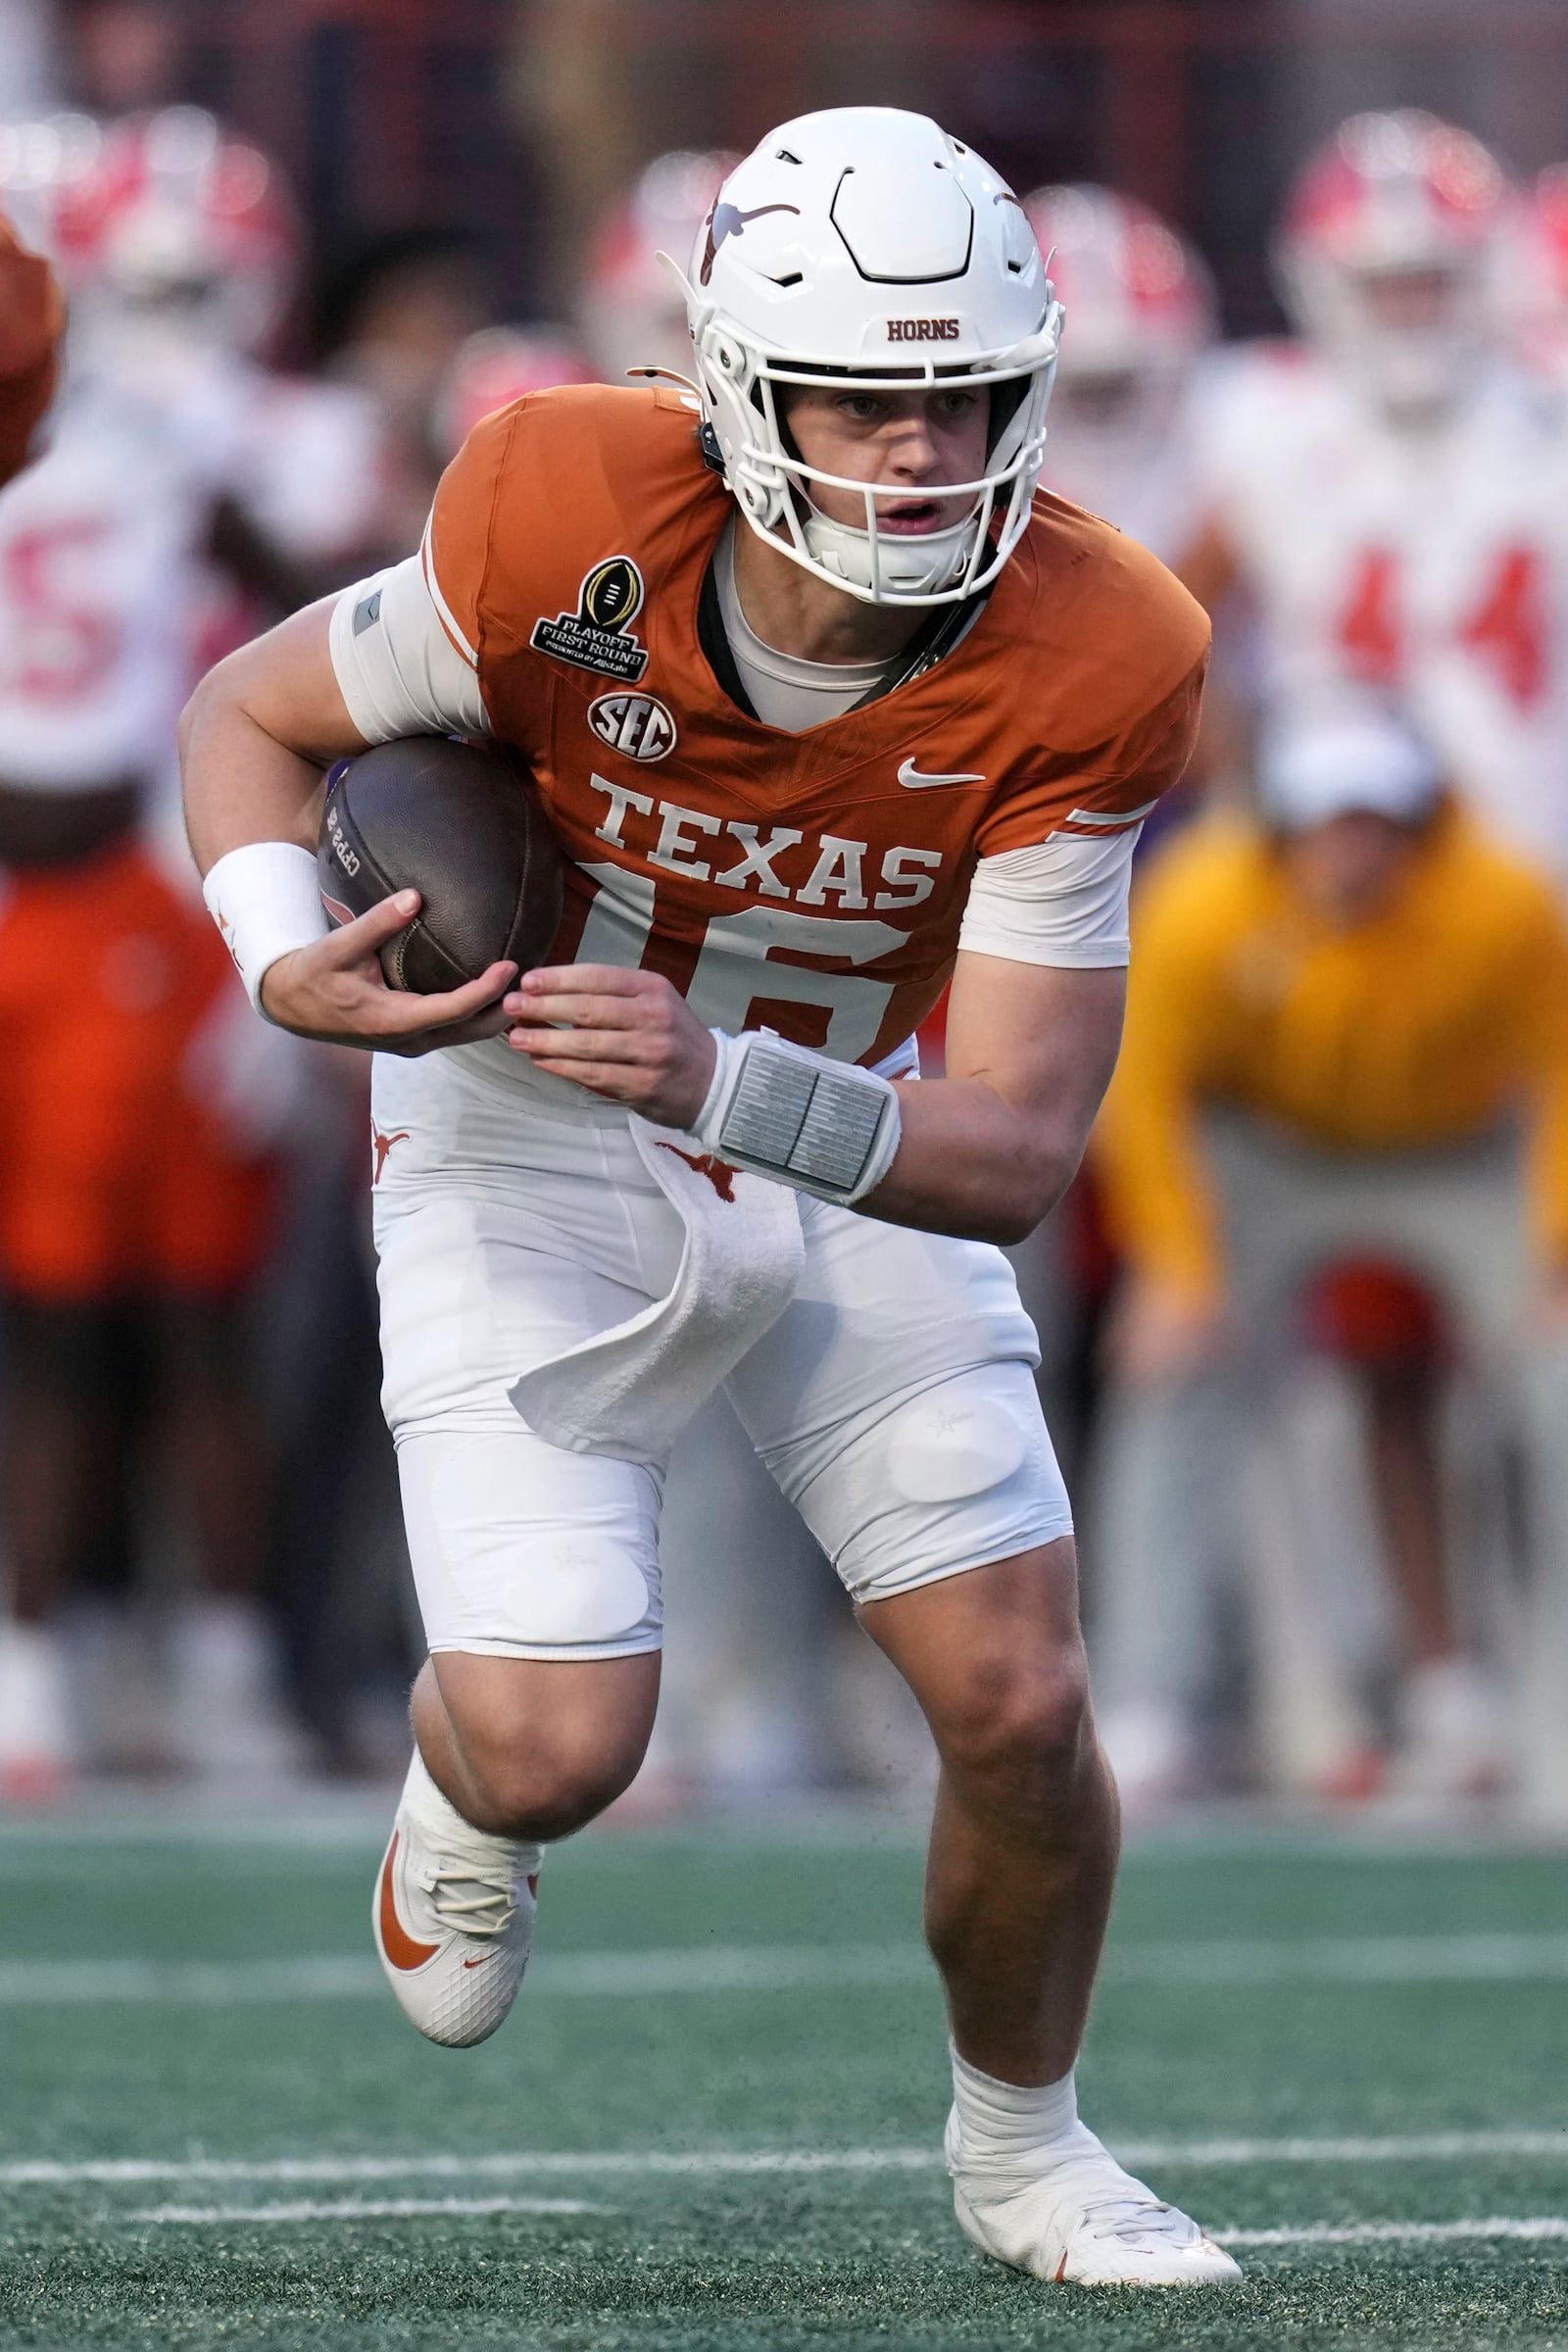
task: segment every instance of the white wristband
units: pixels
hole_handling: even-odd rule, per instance
[[[767,1029],[735,1037],[713,1029],[717,1056],[713,1080],[691,1133],[707,1150],[727,1162],[840,1205],[853,1205],[884,1180],[898,1150],[903,1125],[899,1098],[893,1083],[878,1074],[786,1042]]]
[[[267,970],[283,956],[328,935],[331,927],[320,899],[316,858],[311,852],[293,842],[270,841],[241,846],[219,858],[207,874],[203,887],[204,900],[229,949],[254,1007],[266,1017],[259,991]]]

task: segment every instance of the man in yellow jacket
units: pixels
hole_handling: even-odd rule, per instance
[[[1111,1227],[1129,1268],[1112,1338],[1113,1389],[1102,1460],[1101,1674],[1106,1711],[1151,1780],[1178,1774],[1218,1631],[1242,1453],[1288,1362],[1301,1301],[1314,1276],[1345,1258],[1394,1261],[1433,1292],[1461,1356],[1506,1409],[1529,1471],[1533,1563],[1530,1728],[1516,1762],[1534,1810],[1568,1815],[1568,1735],[1554,1733],[1553,1669],[1568,1660],[1568,938],[1549,883],[1492,844],[1448,800],[1426,747],[1386,712],[1357,709],[1278,730],[1261,759],[1260,822],[1226,816],[1198,825],[1164,856],[1136,904],[1129,1007],[1121,1062],[1096,1136]],[[1408,1740],[1448,1750],[1455,1788],[1484,1766],[1490,1727],[1442,1557],[1406,1558],[1399,1595]]]

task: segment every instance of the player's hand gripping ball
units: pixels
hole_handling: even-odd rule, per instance
[[[563,859],[532,788],[512,762],[493,749],[441,736],[392,740],[339,765],[330,776],[317,858],[322,901],[333,921],[346,925],[404,889],[418,892],[420,905],[415,918],[379,947],[380,963],[389,987],[427,996],[454,991],[505,961],[523,974],[544,962],[558,931],[563,907]]]

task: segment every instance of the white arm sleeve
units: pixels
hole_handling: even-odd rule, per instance
[[[371,744],[418,734],[488,734],[490,727],[473,663],[455,645],[441,622],[417,555],[345,590],[331,615],[329,645],[336,677],[355,727]]]
[[[973,875],[959,936],[959,951],[1040,965],[1090,968],[1125,965],[1130,961],[1129,896],[1133,854],[1142,826],[1133,825],[1101,839],[1058,832],[1040,845],[1009,851],[980,860]]]

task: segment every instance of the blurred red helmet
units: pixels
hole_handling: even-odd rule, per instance
[[[1417,109],[1352,116],[1307,163],[1289,200],[1277,252],[1282,292],[1298,327],[1354,368],[1390,409],[1427,407],[1450,397],[1497,328],[1497,260],[1511,219],[1511,191],[1496,158],[1473,135]]]
[[[23,241],[59,262],[62,243],[60,215],[70,190],[95,169],[104,141],[103,127],[85,114],[62,113],[0,125],[0,206]]]
[[[601,222],[594,245],[580,317],[584,340],[603,380],[617,384],[634,366],[660,367],[690,378],[693,364],[684,291],[657,260],[662,250],[684,269],[723,181],[742,159],[729,151],[679,151],[664,154],[646,167],[627,196],[613,206]]]
[[[259,352],[275,332],[292,290],[300,255],[293,204],[278,171],[260,150],[234,135],[204,110],[178,107],[122,121],[106,130],[93,165],[63,189],[57,215],[62,262],[69,280],[103,324],[167,336],[172,341]]]
[[[1523,357],[1560,372],[1568,356],[1568,165],[1556,165],[1542,172],[1520,208],[1516,265],[1513,271],[1514,310]]]
[[[587,356],[565,330],[551,326],[486,328],[467,338],[461,347],[438,396],[434,437],[444,457],[455,453],[482,418],[527,394],[561,385],[590,383],[597,380]]]
[[[1207,270],[1194,249],[1147,206],[1108,188],[1083,183],[1041,187],[1023,202],[1067,317],[1056,376],[1058,390],[1074,377],[1132,376],[1178,372],[1214,338],[1214,293]]]

